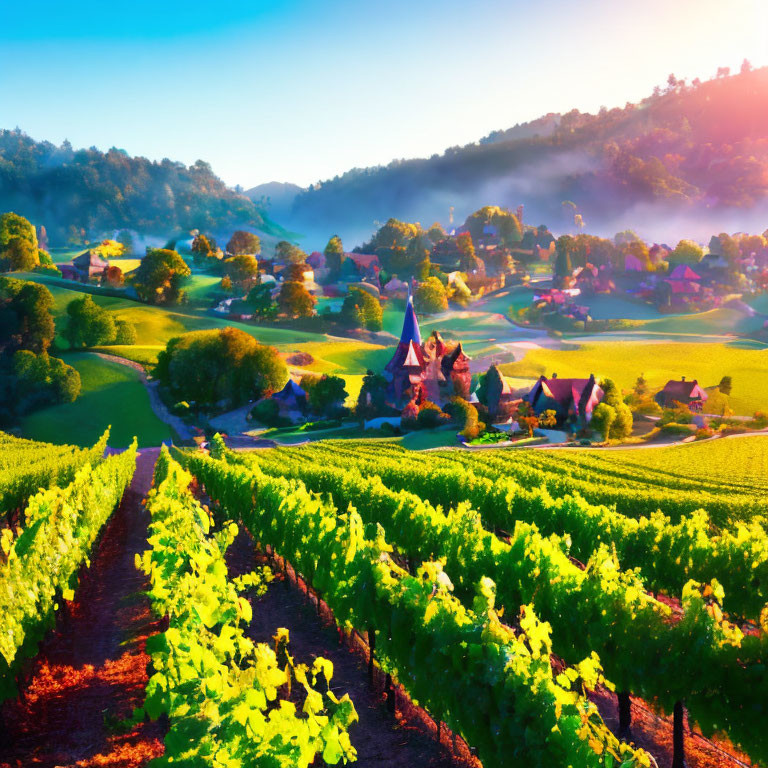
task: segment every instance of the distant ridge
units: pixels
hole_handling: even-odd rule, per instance
[[[573,110],[563,115],[553,113],[507,130],[495,131],[472,145],[451,148],[428,159],[396,160],[384,167],[354,169],[296,194],[287,225],[306,232],[338,233],[346,238],[365,240],[376,227],[375,223],[394,217],[428,226],[436,220],[447,224],[450,207],[454,208],[456,222],[483,205],[494,204],[514,209],[524,203],[526,224],[546,223],[557,232],[573,230],[575,213],[580,213],[590,231],[611,234],[625,228],[652,228],[655,237],[675,238],[677,231],[696,232],[762,230],[768,217],[768,68],[753,70],[747,65],[739,74],[729,75],[723,68],[712,81],[685,83],[672,76],[668,84],[637,104],[588,114]],[[663,221],[669,228],[657,229]]]

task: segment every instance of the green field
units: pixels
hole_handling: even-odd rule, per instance
[[[579,451],[577,457],[587,456],[599,461],[607,467],[626,466],[636,466],[656,471],[661,475],[688,477],[692,479],[700,478],[708,482],[742,486],[742,492],[763,495],[768,491],[768,435],[730,437],[697,443],[659,448],[621,449],[606,451]],[[560,451],[557,455],[561,458],[572,454]]]
[[[643,374],[651,387],[663,387],[667,380],[685,376],[689,379],[697,379],[704,386],[716,385],[725,374],[733,378],[733,389],[730,401],[731,407],[737,415],[751,415],[757,410],[768,410],[768,349],[751,349],[723,343],[690,343],[615,341],[586,343],[571,349],[554,350],[541,348],[529,350],[522,360],[502,365],[501,370],[509,376],[535,378],[543,374],[550,375],[555,372],[562,377],[588,377],[592,372],[598,377],[610,377],[623,389],[630,389],[639,375]]]
[[[91,353],[72,353],[64,356],[64,360],[79,371],[82,383],[81,395],[75,402],[53,406],[34,412],[23,419],[21,425],[23,435],[30,439],[83,446],[93,445],[107,426],[111,424],[110,446],[123,447],[130,443],[134,435],[138,437],[140,446],[157,445],[172,437],[170,428],[156,417],[151,409],[148,394],[136,371],[123,365],[104,360]]]

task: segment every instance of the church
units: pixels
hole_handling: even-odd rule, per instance
[[[409,295],[406,305],[404,320],[400,340],[393,356],[385,368],[385,375],[389,383],[389,395],[394,403],[399,405],[405,402],[415,401],[417,405],[427,399],[440,405],[456,395],[468,400],[470,396],[471,376],[469,365],[470,359],[464,352],[460,342],[452,346],[447,345],[436,330],[423,343],[412,299]]]

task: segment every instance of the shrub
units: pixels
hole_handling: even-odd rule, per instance
[[[136,345],[137,337],[135,326],[131,323],[122,319],[117,319],[115,322],[115,334],[114,345]]]
[[[434,428],[445,422],[448,416],[442,412],[439,406],[432,402],[426,400],[420,405],[416,423],[416,427],[420,429],[427,429]]]
[[[265,398],[256,403],[250,413],[251,417],[265,426],[274,427],[287,426],[290,422],[280,416],[278,403],[274,400],[270,398]]]

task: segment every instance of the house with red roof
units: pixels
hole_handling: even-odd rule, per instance
[[[349,252],[344,254],[341,270],[341,279],[348,281],[356,281],[364,279],[378,283],[378,276],[381,268],[378,256],[374,254],[362,254]]]
[[[684,375],[681,380],[669,380],[665,386],[656,396],[656,402],[663,408],[673,408],[678,404],[686,406],[692,411],[700,412],[709,395],[704,388],[699,385],[696,379],[688,381]]]
[[[571,378],[558,378],[556,373],[549,378],[542,375],[528,394],[527,401],[538,416],[546,410],[554,410],[559,424],[572,422],[583,428],[590,422],[594,408],[603,399],[604,393],[597,383],[593,373],[587,379]]]

